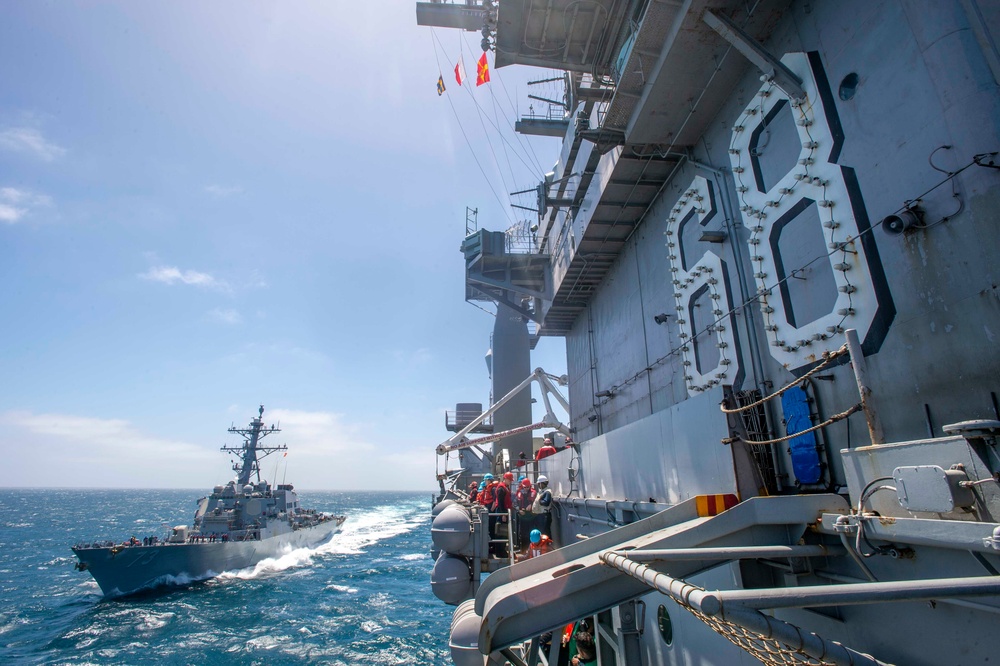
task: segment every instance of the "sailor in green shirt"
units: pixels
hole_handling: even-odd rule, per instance
[[[570,666],[596,666],[597,662],[596,655],[596,647],[593,635],[586,631],[577,631],[574,636],[576,653],[572,658],[570,662]]]

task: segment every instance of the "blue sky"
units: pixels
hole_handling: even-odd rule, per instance
[[[488,401],[485,352],[493,318],[463,301],[464,269],[459,251],[467,206],[478,207],[480,226],[502,230],[517,220],[503,193],[532,187],[555,160],[558,140],[515,137],[509,126],[528,106],[526,82],[550,73],[527,69],[494,71],[490,85],[461,91],[450,74],[463,41],[477,50],[479,34],[417,27],[411,0],[367,2],[5,2],[0,30],[0,400],[0,486],[206,487],[228,478],[227,458],[218,452],[230,424],[245,425],[263,402],[267,422],[280,420],[284,431],[269,441],[289,444],[288,479],[301,488],[432,489],[435,445],[445,438],[443,411],[462,401]],[[531,363],[559,375],[566,371],[563,340],[544,338]],[[434,91],[440,65],[449,89],[443,98]],[[464,67],[474,78],[476,53],[468,50]]]

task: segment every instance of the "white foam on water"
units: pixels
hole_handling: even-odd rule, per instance
[[[400,559],[404,561],[414,561],[426,559],[430,559],[430,553],[414,553],[401,556]]]
[[[157,578],[153,582],[149,587],[156,587],[164,584],[174,586],[186,586],[198,581],[207,579],[217,575],[210,571],[199,577],[193,577],[186,573],[181,573],[177,575],[172,575],[168,574]]]
[[[144,612],[139,615],[139,622],[135,628],[139,631],[143,631],[147,632],[162,628],[168,624],[176,615],[170,612],[164,613]]]
[[[279,647],[281,643],[287,642],[292,637],[281,635],[276,636],[261,636],[250,639],[245,642],[245,650],[251,652],[261,650],[272,650]]]
[[[224,572],[217,577],[221,580],[231,580],[235,579],[248,580],[284,571],[291,568],[305,566],[311,564],[313,556],[317,553],[317,549],[301,548],[295,550],[290,549],[281,556],[274,558],[265,558],[252,567],[233,571]]]
[[[217,578],[221,580],[249,580],[299,567],[309,566],[315,556],[331,554],[362,554],[366,548],[379,542],[413,531],[428,521],[429,514],[423,507],[410,504],[401,506],[391,505],[380,507],[356,516],[349,516],[341,530],[325,543],[315,547],[290,550],[275,558],[266,558],[252,567],[222,573]]]
[[[323,590],[331,590],[348,594],[355,594],[358,592],[358,588],[351,587],[344,585],[332,584],[326,586]]]
[[[365,548],[381,541],[413,531],[429,519],[429,513],[426,509],[413,506],[394,506],[390,505],[377,508],[356,517],[349,517],[341,532],[330,541],[316,549],[320,552],[342,554],[363,554]]]
[[[362,630],[368,633],[375,633],[380,631],[384,628],[377,623],[373,621],[363,621],[360,626]]]

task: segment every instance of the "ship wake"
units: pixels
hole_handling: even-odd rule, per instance
[[[363,554],[367,548],[378,543],[415,530],[429,521],[425,503],[412,503],[399,506],[389,505],[378,507],[357,517],[352,516],[344,524],[343,528],[329,540],[315,547],[290,549],[278,557],[264,559],[252,567],[221,573],[217,578],[221,580],[250,580],[293,569],[311,566],[315,558],[333,555],[354,555]]]

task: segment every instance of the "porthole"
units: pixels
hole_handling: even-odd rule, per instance
[[[666,645],[671,646],[673,639],[673,635],[672,622],[668,612],[665,606],[661,604],[658,608],[657,615],[657,625],[660,633]]]
[[[847,101],[851,99],[855,96],[859,83],[859,77],[857,73],[852,72],[845,76],[841,82],[839,88],[839,96],[841,100]]]

